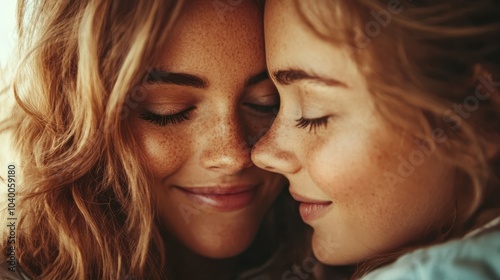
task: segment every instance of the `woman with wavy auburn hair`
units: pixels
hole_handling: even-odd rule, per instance
[[[351,278],[376,279],[500,279],[500,147],[500,5],[498,1],[403,0],[301,1],[268,0],[265,9],[265,36],[267,61],[269,72],[279,91],[281,102],[279,114],[268,131],[253,148],[252,159],[261,168],[285,175],[290,182],[290,193],[300,204],[300,213],[304,221],[313,228],[312,247],[317,258],[326,264],[352,267]]]
[[[262,11],[254,1],[239,1],[226,7],[213,5],[211,1],[118,1],[114,0],[54,1],[37,0],[19,2],[20,61],[12,83],[12,91],[16,101],[11,119],[1,130],[11,130],[20,159],[16,212],[17,218],[15,245],[5,244],[11,270],[31,279],[250,279],[279,276],[291,266],[292,258],[283,248],[302,236],[303,228],[294,224],[293,201],[284,190],[286,182],[282,176],[256,168],[250,160],[250,147],[274,119],[278,99],[275,88],[267,75],[264,54]],[[16,277],[9,270],[0,273],[4,277]]]

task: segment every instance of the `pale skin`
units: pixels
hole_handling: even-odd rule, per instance
[[[420,148],[412,137],[389,124],[376,109],[374,98],[364,77],[359,71],[347,48],[320,39],[304,23],[290,1],[272,0],[266,2],[265,15],[265,36],[267,61],[269,72],[278,89],[281,102],[279,114],[267,134],[253,147],[252,158],[256,165],[267,170],[285,175],[290,182],[290,192],[298,201],[313,201],[322,207],[319,215],[306,218],[306,222],[314,229],[312,245],[316,257],[322,262],[333,265],[347,265],[361,262],[379,253],[390,251],[416,239],[449,219],[449,214],[454,212],[454,189],[455,167],[441,161],[433,154],[425,158],[425,162],[416,168],[412,174],[395,183],[389,183],[384,174],[397,172],[400,162],[399,157],[407,158],[412,151]]]
[[[264,215],[285,185],[285,181],[282,176],[259,169],[250,161],[250,147],[269,126],[275,116],[276,106],[279,102],[275,87],[267,77],[264,53],[262,12],[253,1],[244,1],[221,18],[210,1],[190,1],[184,9],[166,45],[161,51],[159,62],[153,67],[165,80],[158,79],[144,86],[146,97],[131,117],[131,126],[144,156],[147,167],[152,174],[151,187],[156,200],[159,219],[166,232],[167,256],[171,256],[170,265],[180,279],[213,279],[224,279],[236,266],[237,256],[246,250],[254,239]],[[251,201],[242,208],[221,210],[189,197],[180,188],[191,188],[195,189],[216,187],[222,189],[242,185],[256,187]],[[163,124],[158,115],[168,115]]]

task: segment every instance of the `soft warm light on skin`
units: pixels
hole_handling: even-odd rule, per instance
[[[151,183],[154,193],[161,222],[168,232],[197,254],[212,258],[226,258],[240,254],[251,244],[266,212],[284,186],[284,177],[257,168],[251,163],[249,142],[255,141],[259,134],[268,128],[274,117],[274,113],[264,114],[253,110],[248,104],[268,106],[277,104],[277,92],[269,79],[258,80],[259,74],[266,71],[263,40],[262,11],[251,1],[242,3],[224,15],[224,20],[220,20],[218,13],[210,1],[191,1],[185,8],[166,45],[161,51],[160,60],[152,68],[167,72],[189,74],[205,81],[187,85],[178,85],[192,79],[180,76],[166,83],[153,83],[145,86],[146,96],[131,116],[131,126],[146,160],[147,169],[152,173]],[[257,186],[255,195],[249,205],[235,211],[220,211],[190,198],[177,187],[198,188],[220,186],[243,185]],[[189,113],[189,119],[161,126],[140,118],[144,109],[160,114],[174,114],[192,107],[196,108]],[[156,80],[169,80],[161,77]]]
[[[395,184],[389,183],[386,174],[397,171],[402,162],[399,158],[408,158],[409,154],[420,147],[412,139],[388,124],[376,110],[367,82],[360,73],[348,50],[320,39],[304,24],[297,12],[288,1],[272,0],[266,2],[265,22],[266,54],[270,74],[295,69],[341,83],[322,83],[314,79],[297,79],[291,83],[281,84],[276,80],[281,100],[280,111],[270,130],[254,147],[252,159],[260,167],[283,174],[289,179],[291,192],[312,200],[332,202],[324,214],[308,221],[314,230],[312,247],[319,261],[336,265],[353,264],[402,245],[422,235],[436,223],[445,219],[445,215],[452,214],[454,169],[431,155],[426,158],[424,163],[415,167],[413,173]],[[328,122],[313,129],[297,127],[297,118],[317,119],[328,116]]]

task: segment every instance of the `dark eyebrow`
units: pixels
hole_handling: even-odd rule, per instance
[[[311,81],[318,82],[330,86],[349,87],[344,83],[334,79],[323,77],[319,75],[313,73],[309,73],[303,70],[293,69],[288,69],[286,70],[280,70],[273,73],[274,79],[275,77],[276,82],[282,85],[289,85],[293,83],[306,80]]]
[[[201,77],[184,73],[179,73],[169,72],[161,70],[153,69],[147,73],[146,81],[145,79],[146,84],[172,84],[176,85],[192,87],[197,88],[208,88],[208,82]]]
[[[269,78],[269,75],[267,70],[265,70],[249,78],[245,83],[245,87],[255,85]]]

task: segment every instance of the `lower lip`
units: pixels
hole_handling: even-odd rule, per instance
[[[202,209],[208,207],[220,211],[233,211],[238,210],[244,208],[249,205],[252,201],[255,195],[255,189],[243,192],[232,194],[218,195],[206,194],[197,194],[186,191],[181,189],[191,200],[194,205],[197,209]]]
[[[301,216],[304,222],[308,222],[318,218],[325,214],[328,210],[332,203],[328,201],[328,203],[319,204],[305,203],[300,203],[299,210]]]

